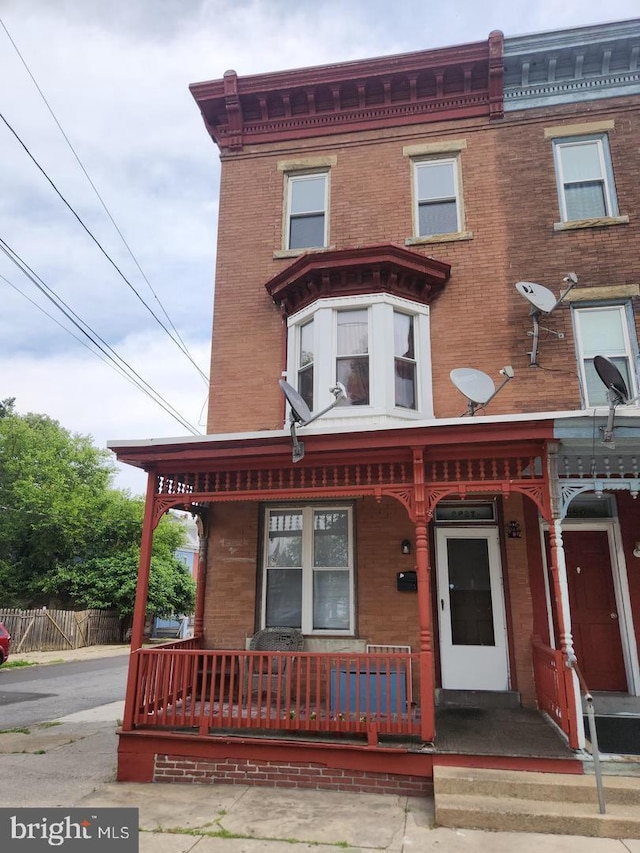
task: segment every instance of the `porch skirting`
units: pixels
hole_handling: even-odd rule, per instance
[[[289,788],[303,788],[412,796],[430,795],[433,791],[433,757],[431,753],[410,751],[402,748],[368,747],[334,744],[275,742],[263,739],[212,737],[205,741],[194,736],[171,733],[146,733],[138,731],[134,733],[119,732],[117,780],[125,782],[167,782],[189,784],[231,784]]]

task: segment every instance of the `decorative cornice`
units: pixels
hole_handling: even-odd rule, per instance
[[[552,106],[556,104],[640,94],[640,19],[504,39],[504,110]]]
[[[264,143],[455,118],[485,116],[496,119],[503,115],[502,59],[503,34],[494,30],[486,41],[433,50],[239,78],[235,71],[227,71],[222,80],[192,84],[189,89],[199,106],[209,134],[222,151],[240,151],[245,144]]]
[[[269,294],[287,316],[305,307],[320,298],[385,292],[428,305],[450,277],[450,265],[433,259],[415,251],[392,244],[382,244],[373,246],[305,253],[267,282],[265,286]]]

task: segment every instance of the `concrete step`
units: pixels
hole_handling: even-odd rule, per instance
[[[508,798],[581,803],[597,803],[597,790],[594,776],[523,771],[510,771],[487,769],[438,766],[434,768],[434,793],[479,795],[498,798]],[[603,778],[606,803],[636,805],[640,816],[640,776],[629,777],[618,775]]]
[[[614,838],[640,839],[640,810],[637,805],[608,805],[604,815],[599,815],[597,805],[590,803],[557,803],[511,798],[498,800],[494,797],[453,794],[440,794],[435,796],[435,819],[437,826],[510,832],[527,832]]]
[[[435,819],[437,824],[450,827],[608,837],[640,838],[640,777],[607,776],[604,780],[606,815],[599,814],[596,784],[593,776],[441,766],[434,766]]]

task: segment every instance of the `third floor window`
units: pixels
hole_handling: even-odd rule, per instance
[[[554,145],[554,152],[561,220],[567,222],[617,216],[618,212],[608,142],[606,135],[590,137],[575,137],[555,140]]]
[[[311,174],[288,174],[287,179],[287,199],[285,217],[285,249],[290,250],[325,247],[327,243],[328,223],[328,185],[329,173],[325,171]]]

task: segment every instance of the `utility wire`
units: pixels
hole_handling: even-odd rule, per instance
[[[2,19],[0,17],[0,23],[20,60],[58,128],[113,226],[117,233],[165,316],[176,336],[182,345],[184,351],[188,353],[188,349],[172,320],[158,296],[128,243],[113,217],[105,202],[86,169],[70,140],[61,125],[54,111],[36,80],[26,61]]]
[[[23,297],[42,313],[50,319],[92,354],[98,357],[106,364],[117,372],[122,377],[128,381],[136,388],[141,388],[119,365],[102,354],[101,351],[94,349],[62,323],[42,306],[30,297],[16,285],[2,274],[0,274],[0,278],[8,285]]]
[[[0,249],[43,294],[78,330],[112,362],[122,369],[126,370],[136,386],[162,407],[169,414],[190,432],[194,435],[202,434],[192,425],[161,395],[123,358],[99,335],[59,296],[48,286],[0,236]]]
[[[208,383],[207,377],[192,357],[186,348],[175,339],[167,327],[143,298],[135,287],[124,274],[102,245],[72,206],[62,194],[54,182],[37,160],[4,115],[0,111],[0,118],[44,177],[96,246],[143,305],[170,338],[193,365],[206,383]]]

